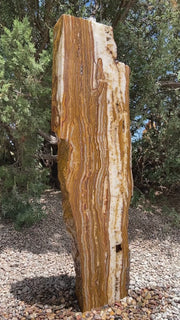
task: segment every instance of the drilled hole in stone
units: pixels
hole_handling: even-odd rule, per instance
[[[121,244],[117,244],[119,245],[116,245],[116,253],[120,252],[121,250],[122,252],[122,248]]]

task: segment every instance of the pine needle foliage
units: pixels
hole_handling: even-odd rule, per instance
[[[179,22],[180,14],[178,2],[169,0],[163,1],[152,0],[150,1],[139,1],[137,5],[133,7],[123,24],[119,24],[115,32],[116,41],[118,45],[118,59],[128,64],[131,69],[130,96],[131,126],[133,146],[133,169],[135,185],[142,190],[149,190],[152,188],[160,188],[163,190],[173,190],[179,188],[180,174],[180,157],[179,153],[180,147],[180,84],[178,79],[180,67],[180,62],[179,49],[180,45],[179,30]]]
[[[38,128],[45,129],[49,126],[50,108],[45,107],[48,105],[42,102],[45,98],[50,103],[51,90],[47,87],[48,83],[42,86],[42,80],[44,72],[50,61],[50,56],[43,52],[39,60],[35,60],[35,47],[32,41],[31,29],[27,16],[22,21],[14,20],[12,30],[5,27],[0,39],[0,118],[0,190],[1,212],[4,217],[11,218],[22,225],[22,215],[26,215],[24,222],[28,220],[30,216],[37,217],[33,199],[38,197],[45,186],[45,182],[47,173],[43,169],[38,160],[38,151],[42,142],[37,133]]]

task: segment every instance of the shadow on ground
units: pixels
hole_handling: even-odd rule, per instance
[[[13,294],[16,299],[22,301],[26,304],[31,305],[37,304],[43,307],[47,305],[50,306],[54,305],[60,306],[63,308],[67,308],[71,307],[78,311],[79,309],[77,300],[75,292],[75,278],[72,276],[65,275],[58,276],[44,277],[26,278],[22,281],[17,282],[12,284],[10,292]]]
[[[63,275],[59,277],[50,277],[46,278],[42,277],[32,278],[33,279],[27,278],[12,285],[11,292],[17,300],[21,301],[21,302],[27,306],[25,307],[32,306],[36,308],[35,310],[48,310],[50,307],[50,311],[55,311],[59,310],[65,315],[67,309],[68,309],[75,313],[80,311],[75,293],[75,278],[67,275]],[[137,290],[129,290],[129,297],[131,297],[130,303],[126,306],[126,315],[131,315],[128,319],[132,319],[132,314],[131,310],[135,309],[135,320],[137,315],[142,316],[142,319],[150,319],[143,316],[147,311],[148,309],[148,314],[164,311],[162,303],[162,298],[167,289],[168,288],[156,286],[158,287],[148,289],[143,287]],[[121,307],[121,313],[123,309],[120,301],[115,303],[115,305]],[[145,307],[146,312],[142,309],[141,304]],[[114,318],[120,319],[118,316]],[[106,308],[102,307],[103,311]],[[108,305],[104,306],[109,308]],[[101,319],[98,316],[97,319]],[[62,319],[62,315],[60,318]]]

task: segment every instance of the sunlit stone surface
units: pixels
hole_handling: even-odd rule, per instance
[[[76,290],[80,305],[83,311],[109,303],[112,303],[127,295],[129,262],[128,255],[128,238],[127,234],[128,216],[128,209],[132,191],[131,158],[129,107],[129,67],[116,60],[116,45],[114,41],[112,28],[89,20],[63,15],[56,24],[54,31],[53,80],[52,107],[52,130],[59,136],[58,161],[58,172],[63,198],[64,219],[68,230],[72,236],[74,244],[73,253],[76,271]]]

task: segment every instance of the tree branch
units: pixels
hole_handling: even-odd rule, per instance
[[[58,138],[57,136],[49,135],[41,130],[39,128],[38,133],[38,134],[51,144],[53,145],[57,145],[58,143]]]
[[[172,81],[161,81],[157,83],[159,84],[159,85],[164,88],[170,88],[175,89],[180,88],[180,82]]]
[[[45,154],[41,153],[39,155],[38,153],[38,158],[44,161],[45,160],[52,161],[50,160],[54,161],[57,161],[58,157],[58,155]]]
[[[117,14],[112,24],[113,29],[116,28],[118,23],[120,22],[124,22],[125,19],[129,11],[133,6],[137,0],[130,0],[127,2],[128,1],[123,1],[122,5],[121,5]]]

